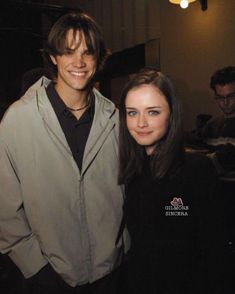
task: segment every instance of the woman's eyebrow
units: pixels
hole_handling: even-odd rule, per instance
[[[146,107],[146,109],[152,109],[157,108],[161,108],[161,106],[148,106],[150,107]],[[124,108],[128,109],[137,109],[135,107],[127,106],[127,107]]]

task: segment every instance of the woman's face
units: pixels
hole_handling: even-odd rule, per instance
[[[157,142],[166,134],[168,128],[168,124],[170,115],[170,109],[165,97],[159,89],[152,85],[145,84],[137,87],[130,90],[127,94],[125,102],[127,127],[131,136],[132,136],[139,145],[145,146],[146,152],[148,155],[152,154]]]

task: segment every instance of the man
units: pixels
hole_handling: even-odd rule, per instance
[[[229,247],[234,251],[235,247],[235,220],[234,216],[235,202],[234,194],[235,190],[235,66],[229,66],[218,70],[211,76],[210,86],[214,93],[214,97],[217,104],[223,114],[218,117],[210,119],[202,129],[201,133],[201,137],[209,150],[209,154],[208,155],[212,160],[220,178],[221,184],[226,215]]]
[[[215,165],[220,176],[225,180],[235,180],[235,67],[230,66],[218,70],[212,75],[210,85],[214,92],[215,96],[215,100],[218,106],[223,113],[223,115],[209,120],[201,132],[201,136],[204,140],[208,146],[211,151],[215,151],[210,155]]]
[[[101,69],[107,53],[97,23],[84,13],[69,13],[59,19],[52,28],[49,34],[47,47],[45,51],[55,71],[55,83],[43,77],[27,91],[24,96],[9,108],[0,125],[0,252],[7,254],[21,271],[32,288],[32,293],[82,293],[111,294],[117,292],[118,267],[121,263],[124,249],[128,249],[128,236],[125,230],[116,243],[118,233],[122,217],[123,190],[117,183],[118,142],[117,137],[117,112],[113,103],[105,98],[92,86],[97,74]]]

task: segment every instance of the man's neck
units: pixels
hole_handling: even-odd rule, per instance
[[[60,87],[60,85],[59,84],[55,84],[55,88],[58,94],[68,108],[78,109],[84,106],[88,103],[88,98],[90,90],[89,89],[83,90],[75,90],[68,87],[69,88]]]

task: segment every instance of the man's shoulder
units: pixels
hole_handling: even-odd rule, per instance
[[[210,161],[206,155],[201,153],[195,152],[186,152],[185,157],[185,162],[189,165],[196,166],[207,165],[209,164],[210,166]]]
[[[37,108],[38,98],[40,95],[44,95],[45,93],[45,88],[48,84],[50,81],[47,79],[43,77],[44,78],[41,78],[26,91],[24,95],[10,105],[6,111],[4,115],[1,123],[6,124],[12,123],[15,121],[16,125],[20,118],[24,119],[28,116],[32,116],[32,109]]]
[[[94,93],[95,99],[96,111],[100,111],[104,114],[105,113],[110,117],[117,117],[118,115],[118,111],[114,103],[109,99],[103,96],[98,90],[94,88],[93,91],[93,95]]]
[[[37,81],[30,87],[28,89],[25,93],[19,100],[21,100],[23,102],[27,102],[31,101],[36,98],[37,95],[40,95],[41,91],[44,91],[46,87],[50,84],[51,80],[50,80],[45,77],[42,77]]]
[[[221,116],[214,117],[209,120],[203,128],[201,132],[203,138],[212,138],[220,136],[222,129],[224,125],[225,120],[224,116],[221,115]]]
[[[224,123],[225,119],[223,115],[218,116],[214,117],[213,117],[208,121],[206,125],[211,125],[211,126],[215,125],[219,125],[223,123]]]
[[[92,91],[95,97],[98,101],[100,103],[104,103],[110,106],[114,105],[114,103],[109,99],[103,95],[100,91],[95,88],[94,87]]]

